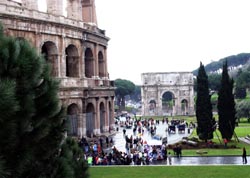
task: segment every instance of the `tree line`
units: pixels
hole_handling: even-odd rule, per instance
[[[236,114],[238,121],[240,121],[240,118],[245,117],[250,118],[250,102],[247,98],[248,92],[249,94],[250,82],[250,65],[246,65],[241,68],[234,71],[228,71],[229,75],[234,81],[233,92],[236,102],[236,109],[237,113]],[[221,84],[221,79],[222,75],[218,73],[208,73],[208,86],[209,90],[214,92],[216,93],[220,90]],[[213,109],[217,111],[217,98],[213,97],[212,96],[212,101]],[[197,77],[194,81],[195,84],[194,89],[197,93]]]
[[[229,56],[221,59],[217,61],[214,61],[210,63],[205,66],[204,65],[206,72],[210,73],[214,73],[218,71],[223,68],[222,67],[224,62],[227,61],[229,69],[230,68],[234,68],[239,66],[243,66],[249,64],[250,60],[250,53],[239,53],[241,54],[233,55]],[[196,75],[196,77],[198,73],[198,69],[197,69],[193,71],[194,75]]]

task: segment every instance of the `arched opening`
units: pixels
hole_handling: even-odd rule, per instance
[[[174,99],[174,95],[173,93],[168,91],[169,92],[165,92],[162,96],[162,111],[164,115],[171,115],[173,114],[173,110],[175,103]]]
[[[98,55],[98,62],[99,76],[99,77],[103,78],[101,77],[105,77],[105,63],[102,52],[99,52]]]
[[[86,112],[86,134],[88,137],[92,137],[94,133],[95,122],[94,107],[92,103],[90,103],[87,105]]]
[[[88,78],[92,78],[90,77],[94,76],[94,61],[93,54],[90,48],[87,48],[85,52],[85,76]]]
[[[68,106],[67,111],[67,116],[68,126],[68,130],[67,134],[71,136],[77,136],[78,120],[78,116],[79,110],[77,105],[76,104],[72,104]]]
[[[69,77],[79,77],[79,57],[77,48],[73,45],[69,45],[66,49],[65,51],[66,55],[66,76]]]
[[[52,76],[58,76],[58,66],[59,68],[58,61],[58,51],[56,46],[55,43],[51,42],[52,41],[48,41],[44,43],[42,47],[42,52],[41,52],[47,62],[51,65],[52,71],[51,70]]]
[[[149,105],[149,113],[151,114],[155,112],[156,106],[156,101],[154,100],[150,100]]]
[[[181,102],[181,111],[183,115],[188,115],[188,101],[185,99],[184,98]]]
[[[99,110],[100,116],[100,132],[103,133],[104,133],[105,129],[105,107],[103,101],[102,103],[101,101]]]

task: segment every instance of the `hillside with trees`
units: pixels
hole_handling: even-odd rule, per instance
[[[233,69],[241,66],[248,65],[250,62],[250,53],[239,53],[241,54],[233,55],[229,56],[221,59],[217,61],[212,62],[206,65],[205,64],[205,69],[208,74],[211,73],[217,73],[222,71],[222,67],[224,62],[227,61],[228,67],[228,68]],[[193,71],[193,73],[196,77],[198,74],[198,69],[197,69]]]

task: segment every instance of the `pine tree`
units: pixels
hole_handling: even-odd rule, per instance
[[[213,138],[213,134],[215,121],[213,118],[212,111],[212,106],[209,92],[208,83],[208,77],[205,70],[204,66],[201,62],[200,65],[198,72],[197,81],[197,91],[196,110],[196,116],[198,125],[197,130],[197,134],[201,140],[205,140],[206,141]]]
[[[50,76],[51,71],[49,66],[41,56],[37,54],[36,49],[31,46],[26,40],[20,40],[10,37],[3,36],[2,26],[0,29],[0,116],[0,176],[20,178],[23,177],[27,178],[52,177],[56,177],[55,168],[58,164],[62,156],[59,152],[64,141],[65,125],[65,111],[58,97],[59,82]],[[67,170],[75,172],[75,168],[68,165]],[[81,164],[82,169],[87,166]]]
[[[67,138],[64,144],[62,145],[60,153],[60,157],[57,161],[57,163],[54,169],[55,178],[84,178],[88,177],[86,162],[84,159],[83,151],[81,150],[75,140],[71,138]]]
[[[234,82],[232,78],[231,80],[228,73],[227,64],[227,60],[223,65],[223,70],[222,74],[221,87],[219,91],[218,98],[218,106],[217,104],[219,119],[219,129],[223,138],[230,140],[232,137],[233,136],[235,127],[236,119],[235,114],[236,116],[235,104],[233,92],[233,86]]]

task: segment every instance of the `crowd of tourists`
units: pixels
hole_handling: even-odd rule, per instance
[[[180,157],[181,155],[181,147],[177,146],[172,149],[165,144],[159,145],[153,145],[143,144],[139,139],[134,148],[131,152],[124,152],[120,151],[113,145],[110,150],[106,151],[101,147],[101,143],[94,142],[93,144],[88,144],[90,143],[84,141],[84,137],[79,143],[79,144],[85,151],[85,158],[87,161],[89,165],[148,165],[154,162],[155,161],[165,161],[169,163],[167,164],[171,164],[171,161],[172,157],[171,152],[177,153],[176,154],[176,156]],[[111,147],[111,143],[109,143],[110,145]]]
[[[85,154],[85,158],[89,165],[147,165],[152,164],[157,161],[164,161],[168,164],[172,164],[172,153],[178,157],[181,157],[181,145],[176,145],[172,147],[166,143],[159,144],[155,145],[149,145],[146,140],[143,140],[143,136],[144,132],[148,132],[152,137],[156,137],[155,133],[157,128],[156,125],[160,124],[159,120],[149,119],[145,120],[139,119],[132,119],[129,117],[124,121],[116,122],[116,124],[119,128],[123,128],[123,136],[125,140],[125,151],[118,150],[114,145],[113,137],[101,137],[97,139],[89,141],[84,137],[79,140],[79,145],[83,150]],[[133,135],[128,136],[125,132],[129,125],[133,127]],[[161,122],[168,124],[169,122],[168,118],[164,118]],[[158,138],[160,140],[163,138]]]

